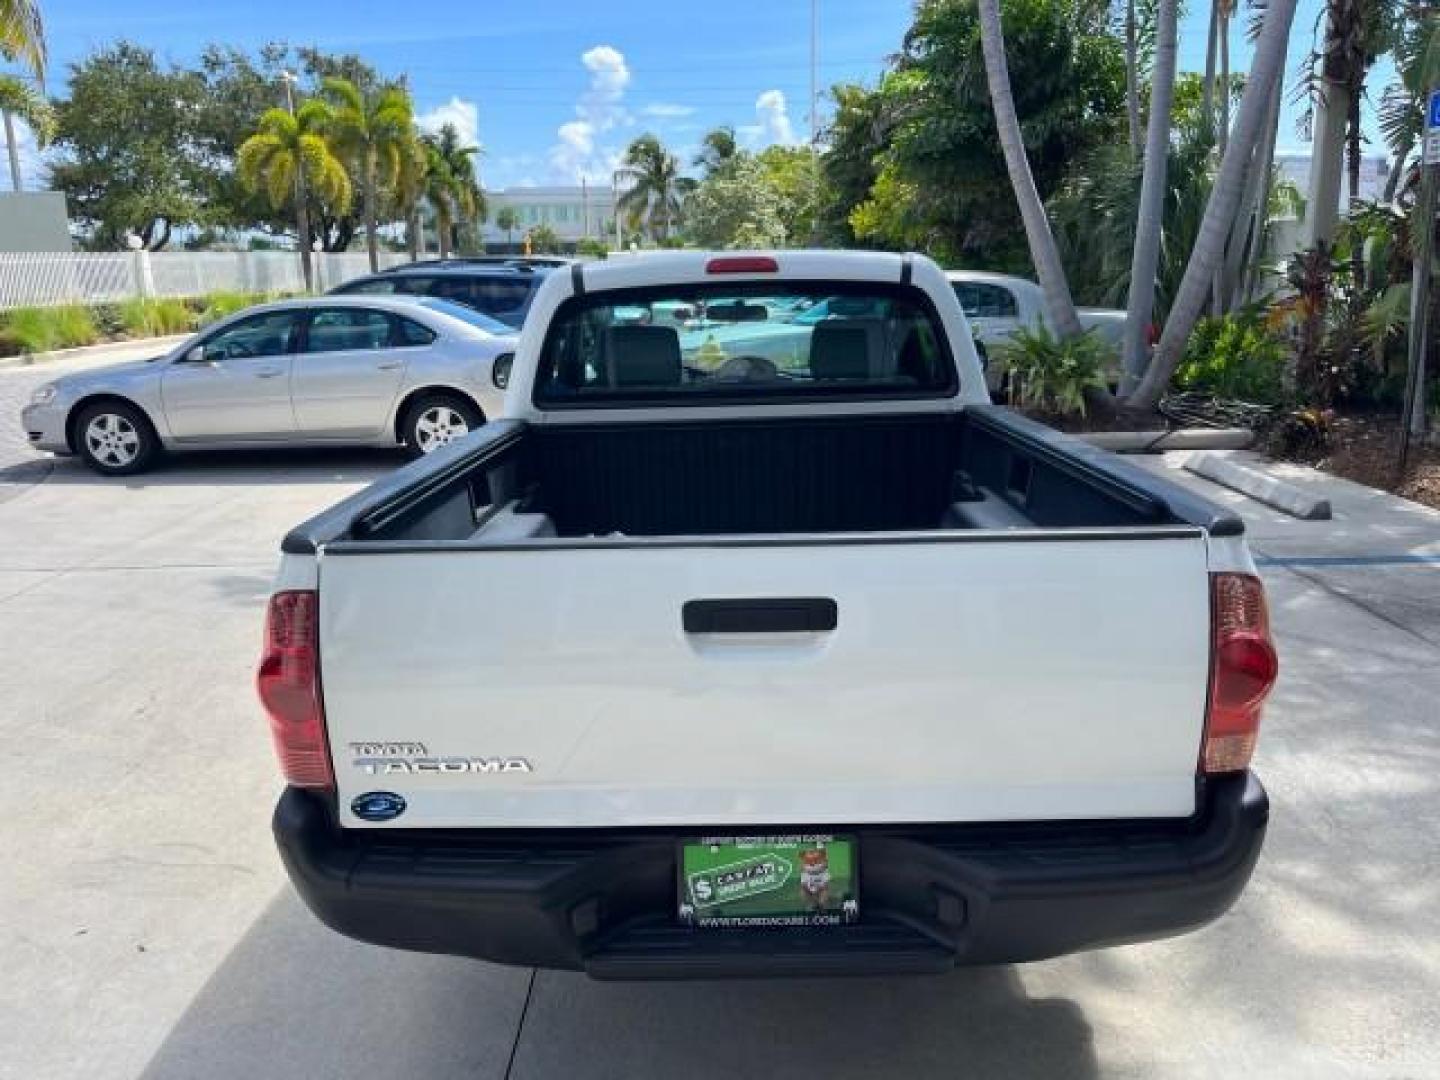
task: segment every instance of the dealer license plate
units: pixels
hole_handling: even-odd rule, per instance
[[[853,838],[821,834],[802,835],[705,837],[681,843],[679,857],[679,916],[682,922],[702,928],[825,926],[854,922],[859,915],[857,845]]]

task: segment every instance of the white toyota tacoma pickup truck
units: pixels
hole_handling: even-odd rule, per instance
[[[299,894],[325,924],[368,943],[625,978],[937,971],[959,964],[1022,961],[1187,932],[1220,916],[1245,886],[1262,846],[1269,805],[1249,767],[1263,702],[1278,673],[1263,594],[1237,518],[1178,486],[989,403],[961,306],[943,272],[925,257],[864,253],[666,254],[571,267],[538,290],[510,375],[505,417],[402,469],[296,528],[286,537],[257,680],[288,785],[273,817],[280,853]],[[799,323],[804,344],[781,358],[748,354],[743,333],[686,357],[676,327],[645,315],[680,303],[722,307],[733,324]]]

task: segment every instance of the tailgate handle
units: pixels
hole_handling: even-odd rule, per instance
[[[835,630],[838,622],[838,606],[832,598],[701,599],[686,601],[681,609],[684,632],[691,634],[829,632]]]

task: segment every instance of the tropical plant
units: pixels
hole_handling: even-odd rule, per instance
[[[984,64],[999,137],[1013,193],[1018,205],[1032,259],[1043,295],[1048,319],[1062,338],[1077,337],[1082,331],[1062,262],[1028,162],[1008,69],[998,0],[978,0]]]
[[[787,235],[782,196],[771,181],[764,166],[751,154],[742,154],[717,167],[699,185],[686,202],[687,234],[699,246],[709,248],[764,248],[785,246]]]
[[[83,305],[72,304],[50,307],[32,307],[13,309],[0,323],[0,330],[14,351],[24,354],[42,353],[56,349],[84,346],[95,342],[100,336],[93,313]]]
[[[513,206],[502,206],[497,210],[494,220],[495,226],[505,232],[507,245],[513,243],[513,234],[519,223],[519,217]]]
[[[238,176],[249,189],[265,192],[272,207],[278,210],[289,202],[295,209],[299,247],[307,292],[313,288],[308,200],[310,191],[341,214],[348,210],[352,195],[350,177],[325,136],[331,122],[330,108],[321,100],[309,100],[294,114],[282,109],[270,109],[261,116],[255,133],[240,146],[236,161]]]
[[[1252,308],[1233,314],[1199,319],[1193,331],[1174,381],[1180,389],[1204,392],[1220,398],[1270,405],[1280,404],[1284,399],[1285,374],[1290,352],[1287,342],[1266,322],[1259,310]]]
[[[408,91],[400,83],[385,83],[373,89],[362,89],[351,80],[341,77],[326,77],[322,83],[322,93],[331,108],[330,134],[337,149],[350,166],[353,181],[359,185],[362,199],[367,252],[372,273],[378,271],[378,220],[381,192],[394,184],[413,131],[413,108]]]
[[[693,164],[701,169],[706,179],[737,155],[739,148],[734,127],[730,125],[723,125],[710,131],[702,138],[702,147],[693,160]]]
[[[181,299],[145,299],[135,298],[121,302],[120,315],[123,327],[127,334],[139,337],[161,336],[181,333],[193,329],[194,315]]]
[[[538,254],[547,254],[560,253],[562,246],[559,236],[549,224],[542,223],[534,227],[527,235],[529,246],[529,253]]]
[[[1381,200],[1389,204],[1403,188],[1410,186],[1405,181],[1408,172],[1412,180],[1418,178],[1418,170],[1410,171],[1411,155],[1423,136],[1425,121],[1424,103],[1427,90],[1440,84],[1440,18],[1433,3],[1419,3],[1396,32],[1393,51],[1393,57],[1398,78],[1385,89],[1378,111],[1379,126],[1392,156],[1392,165]]]
[[[43,22],[39,7],[33,0],[0,0],[0,55],[25,63],[37,78],[42,78],[46,59],[46,46]]]
[[[0,115],[8,148],[9,166],[13,190],[20,191],[22,185],[17,140],[14,123],[15,118],[24,121],[34,134],[37,144],[43,148],[54,134],[54,111],[42,95],[18,76],[0,75]]]
[[[680,164],[675,155],[667,150],[655,135],[647,133],[633,140],[626,150],[618,172],[629,184],[618,200],[618,208],[647,229],[655,242],[663,244],[679,221],[684,197],[694,186],[694,182],[680,175]]]
[[[1282,74],[1290,26],[1294,16],[1295,0],[1269,0],[1255,46],[1247,83],[1189,260],[1164,328],[1145,375],[1126,402],[1139,411],[1153,409],[1168,386],[1181,359],[1192,328],[1213,288],[1214,276],[1222,260],[1229,233],[1243,195],[1245,179],[1270,110],[1270,94]]]
[[[576,245],[576,254],[603,260],[608,257],[609,247],[604,241],[587,237],[578,241]]]
[[[1066,338],[1058,337],[1042,326],[1018,329],[1005,344],[996,348],[997,358],[1009,371],[1012,399],[1023,408],[1058,416],[1085,415],[1087,400],[1093,400],[1094,393],[1105,391],[1104,373],[1114,360],[1111,350],[1091,330]]]
[[[484,197],[479,185],[474,166],[474,158],[479,152],[479,147],[462,145],[457,127],[445,123],[437,134],[421,136],[426,158],[425,194],[435,212],[441,258],[447,258],[455,242],[457,226],[483,214]]]

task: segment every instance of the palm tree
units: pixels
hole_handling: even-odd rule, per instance
[[[241,182],[252,190],[263,190],[276,211],[293,199],[296,215],[298,239],[306,289],[314,289],[307,192],[314,192],[325,204],[343,214],[348,208],[352,195],[350,178],[325,136],[332,119],[328,108],[322,100],[306,101],[296,113],[274,107],[261,115],[256,132],[241,145],[237,153],[236,168]]]
[[[1124,342],[1122,394],[1128,393],[1143,375],[1147,359],[1148,330],[1152,321],[1161,248],[1177,49],[1177,0],[1160,0],[1157,16],[1158,24],[1151,78],[1151,98],[1146,137],[1143,174],[1132,258]]]
[[[381,190],[394,184],[414,128],[412,102],[403,85],[391,83],[363,91],[348,79],[332,77],[323,81],[322,90],[332,109],[331,132],[337,147],[348,160],[361,190],[368,256],[372,272],[378,271],[378,208]]]
[[[693,164],[701,168],[707,178],[736,156],[739,150],[734,127],[730,125],[723,125],[709,131],[702,140],[702,148],[693,160]]]
[[[405,220],[407,251],[411,263],[419,259],[423,228],[421,217],[421,204],[425,200],[429,158],[423,137],[417,130],[406,143],[400,154],[400,162],[392,191],[397,215]]]
[[[683,196],[694,184],[680,175],[679,160],[664,147],[655,135],[647,133],[635,139],[627,148],[619,174],[630,182],[630,186],[619,198],[618,207],[635,219],[646,224],[655,240],[662,243],[668,238],[671,228],[678,220],[681,211]]]
[[[1282,74],[1296,0],[1269,0],[1236,118],[1206,208],[1200,231],[1160,340],[1143,379],[1126,403],[1136,409],[1153,409],[1168,386],[1208,294],[1243,192],[1245,177],[1270,108],[1270,95]]]
[[[513,231],[519,224],[517,211],[512,206],[503,206],[498,209],[495,218],[495,226],[505,231],[507,246],[513,244]]]
[[[427,161],[425,193],[436,212],[441,258],[447,257],[455,239],[456,226],[472,220],[483,213],[484,199],[474,167],[474,158],[480,152],[477,146],[462,146],[457,127],[451,124],[444,124],[437,135],[423,137]]]
[[[0,0],[0,58],[21,61],[29,67],[36,80],[43,85],[46,50],[43,23],[38,6],[31,0]],[[53,124],[53,117],[43,97],[14,76],[0,76],[0,113],[7,144],[12,182],[15,192],[21,190],[18,153],[13,118],[16,114],[26,120],[42,145],[49,137]]]
[[[42,79],[46,57],[46,48],[43,22],[38,5],[32,0],[0,0],[0,55],[8,59],[23,62],[38,79]]]
[[[18,148],[13,118],[18,117],[30,127],[41,147],[48,142],[54,131],[54,113],[44,96],[18,77],[0,74],[0,110],[8,149],[9,165],[13,189],[18,192],[22,186]]]
[[[1136,0],[1127,0],[1125,18],[1125,62],[1127,119],[1131,156],[1133,160],[1138,160],[1142,153],[1140,123],[1139,90],[1139,50]]]
[[[1008,72],[998,0],[979,0],[978,7],[985,68],[1000,141],[1012,187],[1020,210],[1031,256],[1044,297],[1051,328],[1062,339],[1080,335],[1082,330],[1056,244],[1027,160]]]

